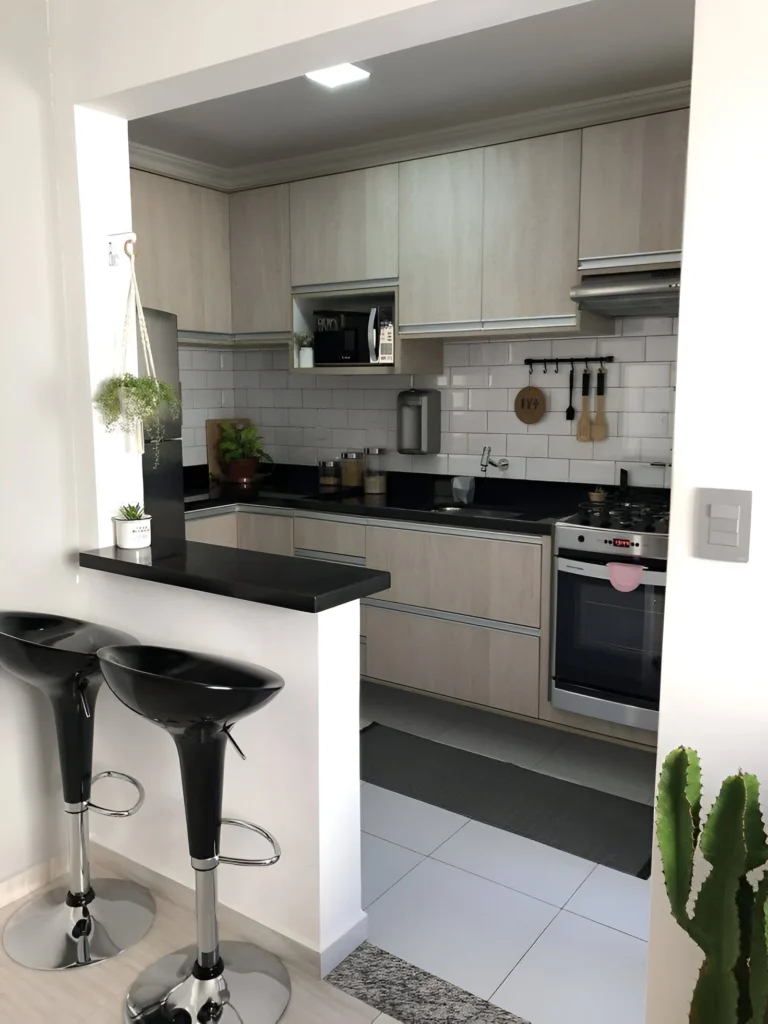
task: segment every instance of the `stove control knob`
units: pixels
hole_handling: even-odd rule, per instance
[[[583,535],[579,535],[578,537],[578,541],[581,543],[583,543],[585,541],[585,537]]]

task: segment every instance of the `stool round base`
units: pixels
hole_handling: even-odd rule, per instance
[[[22,906],[7,922],[3,936],[3,945],[8,956],[20,965],[37,970],[60,970],[87,966],[116,956],[139,941],[149,930],[155,917],[155,902],[150,892],[136,883],[124,880],[103,878],[94,880],[92,884],[96,897],[85,907],[70,907],[66,904],[67,886],[59,886],[39,895]]]
[[[278,958],[250,943],[227,941],[220,943],[220,954],[224,964],[224,973],[217,979],[202,981],[193,977],[192,970],[196,956],[196,947],[189,946],[164,957],[141,973],[131,985],[124,1008],[124,1024],[167,1024],[171,1021],[181,1024],[195,1024],[199,1021],[214,1021],[221,1024],[275,1024],[282,1016],[290,999],[290,978],[284,965]]]

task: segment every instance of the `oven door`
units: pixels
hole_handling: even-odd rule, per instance
[[[658,715],[666,576],[664,571],[644,570],[639,586],[628,593],[615,589],[610,581],[607,565],[587,562],[574,558],[558,557],[556,563],[555,606],[555,626],[553,638],[553,674],[551,696],[553,705],[562,709],[626,725],[652,730],[658,728]]]

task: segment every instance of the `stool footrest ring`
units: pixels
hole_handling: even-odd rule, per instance
[[[234,826],[255,832],[270,843],[274,852],[273,856],[261,859],[250,859],[230,857],[219,855],[219,863],[228,864],[240,866],[272,866],[281,858],[281,849],[277,839],[267,831],[254,823],[240,819],[223,818],[220,824]]]
[[[134,777],[118,771],[108,770],[93,775],[92,784],[106,778],[116,778],[129,783],[135,787],[138,793],[138,798],[133,806],[126,809],[114,809],[101,806],[89,801],[88,805],[89,809],[106,816],[122,818],[134,815],[143,805],[145,798],[145,791],[143,785]]]

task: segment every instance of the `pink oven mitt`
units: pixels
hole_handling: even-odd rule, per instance
[[[611,562],[607,564],[610,581],[613,587],[618,591],[626,593],[633,591],[640,585],[643,572],[645,571],[645,567],[640,565],[625,563]]]

